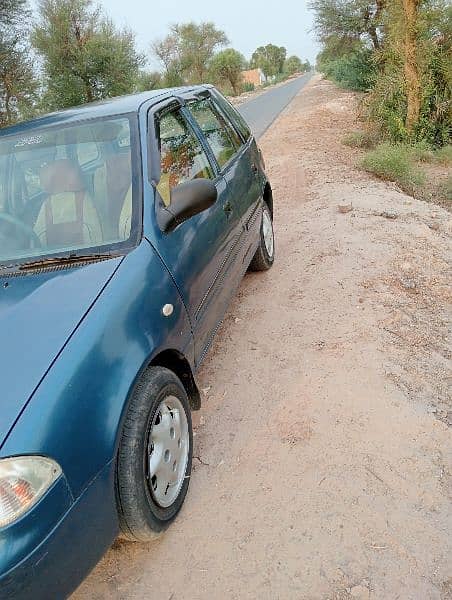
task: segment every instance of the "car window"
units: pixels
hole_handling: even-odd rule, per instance
[[[161,176],[157,188],[165,205],[169,207],[171,200],[171,190],[181,183],[198,178],[213,178],[213,172],[207,156],[200,142],[180,110],[180,108],[164,114],[158,119],[158,131],[161,166]]]
[[[216,90],[214,90],[214,101],[218,104],[221,109],[229,118],[233,124],[235,128],[240,134],[244,141],[246,141],[251,137],[251,132],[246,122],[240,113]]]
[[[104,246],[109,248],[138,236],[139,221],[136,194],[132,189],[132,149],[130,143],[131,123],[126,117],[95,119],[66,126],[59,125],[43,129],[37,127],[30,132],[0,137],[0,241],[0,263],[16,259],[22,261],[68,251],[76,253]]]
[[[197,122],[205,137],[221,169],[227,163],[236,152],[241,145],[241,141],[237,134],[214,109],[209,98],[192,102],[188,106],[190,111]]]

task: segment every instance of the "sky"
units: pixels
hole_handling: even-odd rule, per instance
[[[230,46],[238,50],[249,60],[256,47],[270,43],[287,48],[288,56],[295,54],[303,60],[308,59],[311,63],[315,63],[315,57],[319,50],[314,33],[310,32],[312,25],[312,14],[307,8],[307,0],[179,0],[100,0],[105,12],[120,26],[128,25],[136,34],[137,44],[140,51],[145,52],[148,57],[150,44],[153,40],[162,38],[167,34],[169,25],[173,23],[192,21],[213,21],[217,27],[225,32],[230,41]],[[154,60],[150,60],[150,67],[156,69],[159,65]]]

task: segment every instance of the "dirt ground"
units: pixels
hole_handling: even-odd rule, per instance
[[[315,76],[260,140],[274,189],[277,260],[269,273],[247,275],[199,376],[205,403],[197,417],[194,471],[186,504],[176,522],[157,542],[147,546],[117,542],[72,599],[299,599],[308,600],[385,599],[452,599],[452,405],[447,393],[451,380],[448,334],[448,295],[451,221],[444,209],[414,199],[354,168],[355,151],[340,144],[345,131],[356,128],[354,96]],[[351,203],[352,211],[341,213],[337,206]]]

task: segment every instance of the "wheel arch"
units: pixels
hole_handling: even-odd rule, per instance
[[[198,386],[195,379],[192,369],[188,360],[182,353],[174,349],[166,349],[157,354],[151,361],[148,366],[158,366],[165,367],[172,371],[181,381],[187,393],[192,410],[199,410],[201,407],[201,398]]]
[[[267,181],[264,187],[263,198],[267,205],[268,205],[272,218],[273,218],[273,194],[272,189],[269,182]]]

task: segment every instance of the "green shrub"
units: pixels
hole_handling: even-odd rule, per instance
[[[373,87],[376,75],[376,68],[372,51],[366,48],[361,48],[333,60],[328,60],[319,65],[320,70],[325,74],[325,76],[344,88],[359,91],[367,91]]]
[[[412,159],[416,161],[425,162],[431,162],[434,160],[435,154],[430,144],[429,144],[424,140],[415,143],[411,146],[407,146],[407,151],[409,151]]]
[[[434,159],[435,161],[445,165],[452,165],[452,145],[446,145],[439,149],[434,152]]]
[[[242,86],[243,92],[251,92],[255,91],[255,86],[253,83],[249,82],[244,82]]]
[[[376,175],[382,179],[396,182],[405,190],[412,194],[416,187],[421,186],[425,180],[425,173],[414,164],[413,149],[412,147],[400,144],[392,144],[385,142],[375,148],[367,153],[360,163],[360,166],[365,170]]]
[[[342,143],[347,146],[367,149],[371,149],[376,145],[377,141],[376,135],[374,133],[366,131],[354,131],[349,133],[342,139]]]

